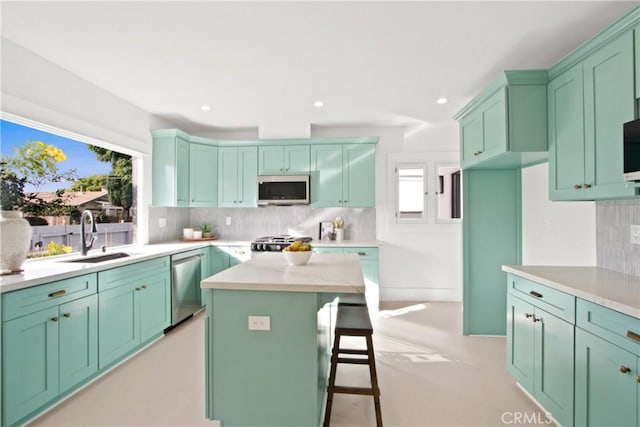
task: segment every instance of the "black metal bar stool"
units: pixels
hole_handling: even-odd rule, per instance
[[[373,396],[377,426],[382,427],[382,420],[377,377],[372,339],[373,330],[366,305],[357,305],[339,304],[335,330],[335,337],[332,352],[329,382],[327,389],[327,401],[323,426],[329,427],[330,421],[333,397],[334,393],[369,395]],[[337,366],[339,363],[369,365],[371,387],[363,387],[341,386],[335,384]],[[366,350],[340,348],[340,341],[342,336],[357,336],[366,338]],[[350,357],[341,357],[340,354],[366,356],[366,358]]]

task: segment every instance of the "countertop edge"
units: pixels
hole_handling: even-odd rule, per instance
[[[502,271],[513,274],[518,276],[588,301],[633,317],[640,319],[640,307],[635,307],[624,302],[615,300],[562,283],[543,275],[537,274],[522,269],[529,267],[543,268],[546,266],[526,266],[502,265]],[[612,270],[608,270],[597,267],[572,267],[550,266],[547,268],[559,270],[563,268],[570,269],[582,269],[596,273],[599,272],[616,276],[622,277],[626,276],[631,277],[636,277],[623,274]],[[640,276],[637,281],[640,283]]]

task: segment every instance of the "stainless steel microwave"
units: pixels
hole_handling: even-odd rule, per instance
[[[640,119],[637,119],[623,124],[623,130],[624,137],[623,141],[623,169],[625,181],[640,181]]]
[[[275,205],[300,205],[309,204],[310,196],[309,175],[285,175],[281,176],[275,175],[269,176],[257,176],[258,194],[258,206]]]

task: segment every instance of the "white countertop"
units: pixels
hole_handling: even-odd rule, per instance
[[[364,293],[365,287],[358,254],[334,254],[314,253],[306,265],[298,266],[289,266],[282,253],[263,252],[254,256],[248,261],[237,265],[201,281],[201,288],[244,290],[308,292],[343,293]]]
[[[504,265],[502,270],[575,296],[640,319],[640,276],[632,276],[601,268],[595,267],[534,266],[512,266]]]
[[[115,259],[98,263],[77,263],[65,262],[65,260],[83,258],[79,253],[28,260],[22,265],[22,273],[0,276],[0,294],[33,286],[117,267],[158,257],[210,246],[249,246],[251,242],[240,240],[204,240],[187,242],[177,241],[146,245],[128,245],[109,248],[106,253],[124,252],[130,255],[129,257]],[[378,247],[380,243],[373,241],[344,240],[340,241],[325,241],[313,240],[311,246],[326,247]],[[98,248],[89,251],[88,257],[104,255]]]

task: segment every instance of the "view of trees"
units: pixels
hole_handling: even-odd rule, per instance
[[[88,144],[87,149],[93,151],[99,161],[111,163],[111,173],[107,175],[94,175],[79,177],[74,169],[61,170],[58,164],[66,159],[64,152],[53,145],[38,141],[28,141],[21,147],[15,147],[14,154],[0,157],[0,208],[8,210],[21,209],[26,215],[37,216],[48,216],[73,215],[75,207],[66,205],[63,199],[65,191],[99,191],[106,187],[111,205],[124,207],[125,221],[129,220],[129,210],[132,205],[132,165],[131,156]],[[61,188],[56,191],[53,197],[42,198],[37,195],[43,184],[59,183]],[[35,191],[24,191],[27,185]]]

